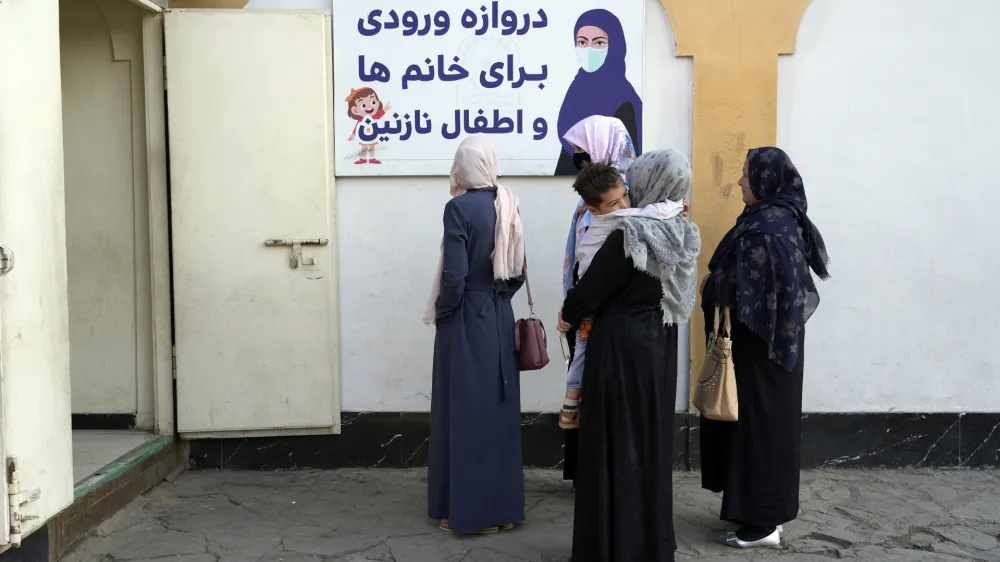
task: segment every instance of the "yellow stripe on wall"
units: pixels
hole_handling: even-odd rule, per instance
[[[698,224],[702,237],[702,253],[699,260],[701,275],[707,274],[707,264],[717,244],[734,223],[743,206],[738,182],[748,147],[775,145],[777,124],[777,55],[793,54],[799,25],[810,0],[661,0],[673,27],[677,56],[692,57],[694,69],[692,140],[692,162],[693,174],[692,217]],[[691,355],[690,388],[692,392],[705,355],[704,325],[699,303],[691,322]]]

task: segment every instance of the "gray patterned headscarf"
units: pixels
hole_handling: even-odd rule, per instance
[[[624,232],[626,256],[632,258],[637,269],[659,279],[663,294],[661,304],[666,325],[687,323],[694,308],[697,295],[697,259],[700,253],[701,241],[698,227],[680,214],[666,220],[635,216],[622,218],[616,228]],[[668,201],[678,202],[689,194],[692,182],[690,165],[685,157],[674,149],[651,151],[636,159],[627,170],[631,201],[634,207],[641,208],[656,203]]]

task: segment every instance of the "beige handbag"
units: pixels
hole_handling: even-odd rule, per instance
[[[723,309],[723,323],[721,329],[719,324],[720,308],[715,308],[713,330],[709,337],[707,354],[697,383],[693,401],[695,406],[703,417],[711,420],[733,422],[738,420],[738,402],[736,381],[732,353],[730,312],[728,308]]]

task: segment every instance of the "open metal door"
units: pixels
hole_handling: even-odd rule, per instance
[[[59,13],[57,0],[33,0],[29,2],[0,2],[0,213],[0,456],[3,460],[0,495],[0,551],[19,546],[21,540],[73,501],[73,480],[69,366],[69,348],[60,71]]]
[[[330,15],[323,12],[279,12],[176,10],[165,13],[166,73],[170,155],[178,431],[187,438],[339,432],[339,394],[335,298],[336,269],[332,223],[333,205]]]

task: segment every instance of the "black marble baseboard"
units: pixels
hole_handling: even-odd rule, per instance
[[[430,432],[429,413],[390,413],[386,412],[348,413],[342,414],[342,430],[340,435],[289,437],[270,437],[212,440],[204,439],[191,441],[190,466],[194,469],[225,469],[258,470],[357,468],[381,467],[386,468],[426,467]],[[563,462],[563,434],[557,424],[557,414],[522,414],[523,460],[528,467],[560,468]]]
[[[805,414],[802,421],[802,468],[961,468],[1000,467],[1000,413],[972,414]],[[342,414],[342,435],[204,440],[191,441],[190,466],[194,469],[272,470],[354,468],[406,468],[426,465],[429,439],[429,413],[370,412]],[[562,468],[564,435],[557,425],[557,413],[522,415],[524,466],[538,468]],[[695,469],[700,466],[698,416],[678,412],[675,416],[674,463],[676,469]]]
[[[128,430],[136,427],[136,414],[82,414],[74,413],[72,416],[72,430]]]
[[[50,550],[49,531],[48,524],[36,529],[33,533],[23,538],[22,545],[18,548],[11,548],[0,553],[0,562],[50,562],[52,559]]]
[[[816,414],[803,414],[801,429],[801,462],[803,468],[976,468],[1000,467],[1000,413],[884,413]],[[689,430],[690,468],[694,469],[700,467],[698,439],[698,416],[690,416]]]

